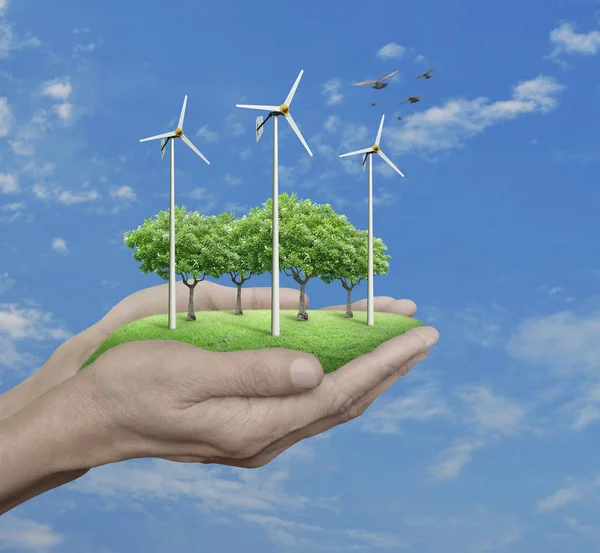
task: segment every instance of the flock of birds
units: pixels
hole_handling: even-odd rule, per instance
[[[372,85],[372,88],[379,90],[387,87],[389,83],[385,82],[387,80],[397,74],[400,70],[396,70],[388,74],[387,74],[376,80],[367,80],[355,83],[354,86],[363,86]],[[412,104],[419,102],[423,95],[416,96],[410,96],[399,104],[411,103]],[[416,80],[421,79],[431,79],[431,73],[434,69],[433,67],[417,77]],[[370,104],[373,107],[379,104],[375,102]],[[397,116],[398,121],[402,119],[402,116]]]

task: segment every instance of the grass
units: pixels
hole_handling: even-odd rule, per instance
[[[185,342],[211,351],[224,352],[259,349],[277,347],[303,351],[314,355],[320,360],[325,372],[332,372],[350,361],[375,349],[378,345],[415,327],[424,326],[421,321],[395,314],[374,312],[374,326],[367,326],[367,311],[354,311],[354,317],[347,319],[344,311],[310,311],[308,321],[296,321],[297,310],[280,310],[280,337],[271,337],[271,310],[244,310],[244,315],[235,315],[233,311],[201,311],[196,313],[197,321],[186,321],[186,313],[178,313],[176,318],[177,326],[175,330],[168,330],[168,318],[166,314],[147,317],[125,325],[110,336],[83,365],[82,369],[89,365],[106,350],[126,342],[142,340],[175,340]]]

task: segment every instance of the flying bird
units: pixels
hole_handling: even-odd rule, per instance
[[[430,73],[432,72],[434,68],[433,67],[427,71],[416,78],[417,79],[425,78],[426,79],[430,79],[431,77]]]
[[[397,116],[397,118],[396,116],[397,120],[401,120],[402,118],[402,116]]]
[[[379,104],[375,102],[376,103],[371,103],[370,106],[373,107]]]
[[[411,104],[419,102],[422,95],[420,96],[411,96],[402,102],[400,103],[402,104],[410,102]]]
[[[373,85],[372,88],[377,89],[382,89],[388,86],[388,83],[382,82],[390,78],[399,72],[399,70],[396,70],[376,80],[367,80],[360,82],[354,84],[354,86],[358,86]]]

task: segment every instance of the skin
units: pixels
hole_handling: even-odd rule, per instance
[[[360,416],[373,401],[426,356],[439,337],[435,328],[419,327],[388,341],[330,374],[324,375],[320,362],[309,353],[278,348],[239,352],[210,352],[178,341],[151,341],[126,343],[109,350],[83,371],[77,369],[109,335],[124,324],[146,316],[167,312],[167,284],[133,293],[114,307],[101,321],[61,345],[40,370],[18,386],[0,396],[0,514],[44,492],[81,477],[91,468],[129,459],[151,457],[180,462],[213,463],[248,468],[262,467],[297,442]],[[235,310],[237,289],[204,281],[199,284],[194,306],[198,310]],[[417,308],[412,301],[377,296],[374,310],[413,316]],[[247,288],[243,290],[243,303],[253,309],[270,309],[271,288]],[[298,303],[299,291],[283,287],[280,291],[281,309],[294,309]],[[178,282],[177,311],[187,311],[188,290]],[[353,310],[366,310],[366,299],[352,304]],[[324,309],[347,309],[344,304]]]

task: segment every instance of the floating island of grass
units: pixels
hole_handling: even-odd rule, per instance
[[[424,326],[424,322],[397,314],[374,312],[374,326],[367,326],[367,311],[354,311],[353,318],[346,318],[344,310],[311,310],[309,320],[297,321],[297,310],[280,310],[280,337],[271,336],[271,310],[244,310],[243,315],[237,315],[232,311],[198,311],[196,321],[187,321],[187,313],[177,313],[175,330],[168,330],[168,314],[155,315],[134,321],[120,328],[104,341],[81,368],[85,368],[108,349],[127,342],[145,340],[174,340],[188,343],[210,351],[226,352],[260,349],[278,347],[311,353],[320,360],[325,373],[332,372],[354,359],[372,351],[383,342],[402,334],[415,327]]]

